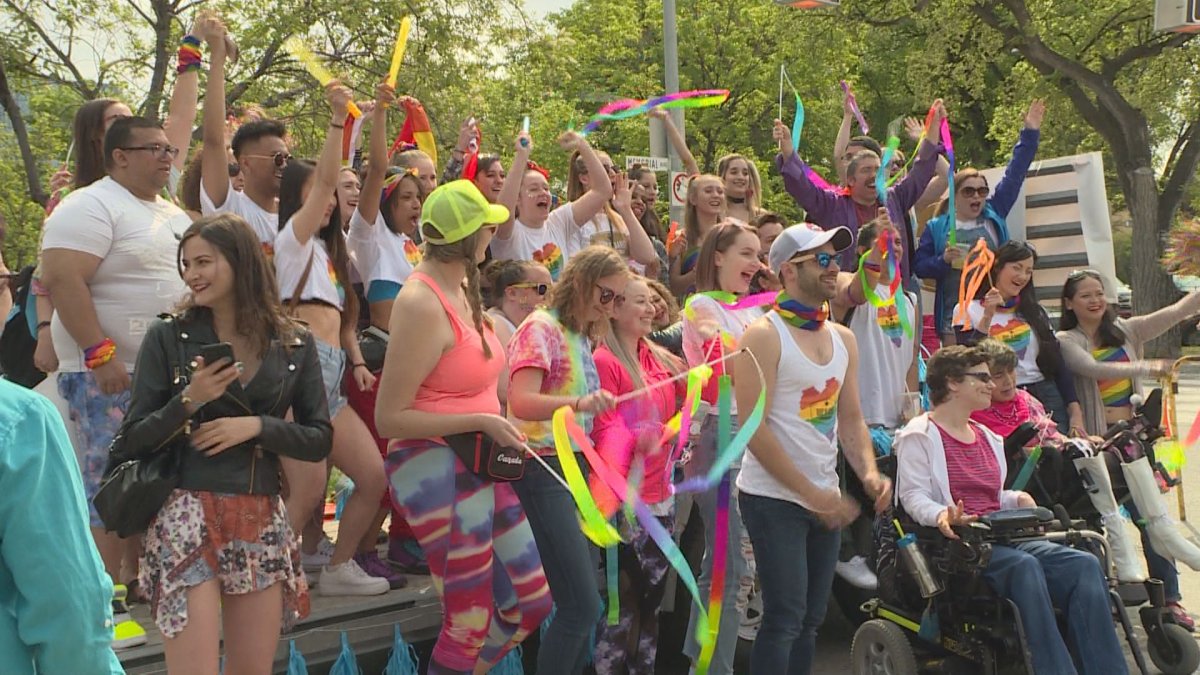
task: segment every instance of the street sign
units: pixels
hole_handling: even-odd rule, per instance
[[[634,156],[626,156],[626,169],[630,170],[636,163],[655,172],[664,172],[669,170],[669,162],[668,158],[660,157]]]
[[[690,181],[690,176],[685,172],[672,172],[670,188],[671,196],[671,207],[681,207],[686,204],[687,194]]]

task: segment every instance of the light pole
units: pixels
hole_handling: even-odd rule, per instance
[[[674,93],[679,91],[679,75],[675,0],[663,0],[664,77],[665,93]],[[667,156],[671,165],[665,181],[668,202],[671,194],[671,175],[675,172],[682,170],[681,159],[671,146],[667,143],[666,134],[661,121],[651,117],[650,124],[650,155],[658,157]],[[681,133],[685,133],[685,123],[684,112],[681,108],[670,111],[672,121]],[[671,205],[669,219],[682,222],[683,216],[683,207]]]

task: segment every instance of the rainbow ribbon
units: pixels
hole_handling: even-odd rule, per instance
[[[888,169],[895,154],[899,147],[900,141],[897,135],[892,134],[888,139],[875,180],[876,190],[881,204],[887,205],[887,189]]]
[[[572,444],[572,440],[583,449],[591,445],[586,435],[575,421],[572,409],[568,406],[563,406],[555,411],[552,418],[552,431],[555,442],[556,454],[562,467],[563,476],[566,480],[572,497],[578,508],[583,533],[599,547],[605,548],[622,542],[619,532],[609,523],[596,504],[576,459]],[[593,469],[597,468],[593,461]]]
[[[782,110],[783,86],[785,81],[792,91],[794,95],[796,106],[796,110],[792,128],[792,146],[794,151],[798,151],[800,139],[804,124],[805,118],[805,112],[801,97],[786,72],[785,66],[781,63],[780,96],[780,114],[782,117]]]
[[[668,434],[673,431],[677,436],[677,444],[674,452],[668,459],[666,467],[666,482],[670,485],[673,474],[673,464],[683,453],[688,439],[692,416],[698,411],[701,398],[701,391],[712,375],[713,371],[710,365],[702,364],[688,371],[687,386],[684,405],[679,413],[667,423],[663,441],[669,440]]]
[[[940,126],[940,132],[941,140],[945,147],[946,156],[949,166],[947,177],[948,183],[947,210],[952,225],[949,229],[948,242],[950,246],[957,246],[956,228],[954,224],[956,216],[954,175],[955,171],[955,154],[948,119],[942,118]]]
[[[284,45],[286,50],[303,65],[310,74],[319,82],[322,87],[328,86],[335,78],[303,42],[294,36],[288,38]],[[357,119],[362,116],[362,112],[353,101],[348,101],[346,110]]]
[[[690,309],[696,298],[700,296],[709,297],[728,310],[739,310],[769,305],[773,303],[777,294],[773,292],[766,292],[740,297],[730,291],[715,290],[694,293],[685,304],[685,309]]]
[[[620,99],[609,103],[599,109],[586,124],[580,133],[585,136],[598,129],[604,121],[627,119],[648,113],[652,109],[660,108],[665,109],[696,108],[719,106],[729,98],[729,90],[719,89],[707,89],[670,93],[647,100],[629,99]]]
[[[866,273],[860,276],[864,297],[875,307],[883,307],[892,304],[896,304],[898,319],[906,337],[913,338],[914,328],[908,312],[908,300],[900,285],[902,276],[900,259],[896,251],[896,239],[890,230],[884,230],[877,241],[876,246],[884,251],[882,258],[887,264],[890,270],[888,289],[889,296],[885,298],[879,295],[868,281]],[[859,259],[859,270],[864,268],[869,252],[865,252]]]
[[[863,134],[869,134],[869,127],[857,103],[856,98],[851,90],[850,86],[847,81],[843,79],[840,83],[844,93],[848,96],[851,109],[857,120]]]
[[[723,607],[722,598],[726,581],[727,564],[726,558],[729,541],[729,505],[731,493],[730,476],[724,471],[718,486],[716,515],[714,529],[714,541],[712,573],[708,610],[709,621],[707,634],[700,641],[702,645],[697,664],[697,673],[706,674],[715,649]],[[722,376],[719,380],[718,409],[718,449],[726,449],[731,446],[732,428],[732,407],[731,380],[730,376]]]

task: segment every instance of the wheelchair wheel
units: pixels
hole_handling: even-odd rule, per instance
[[[1164,624],[1162,633],[1159,639],[1150,638],[1147,645],[1150,657],[1155,666],[1165,675],[1192,675],[1200,664],[1200,647],[1193,636],[1183,627],[1173,624]]]
[[[914,650],[903,629],[887,620],[873,619],[862,624],[856,632],[852,644],[851,654],[854,675],[917,675],[918,669]]]

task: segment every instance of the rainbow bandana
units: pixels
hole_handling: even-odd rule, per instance
[[[781,291],[778,295],[773,308],[781,318],[794,327],[799,329],[813,331],[818,330],[823,327],[829,316],[829,305],[827,301],[817,308],[811,308],[787,296],[786,292]]]

